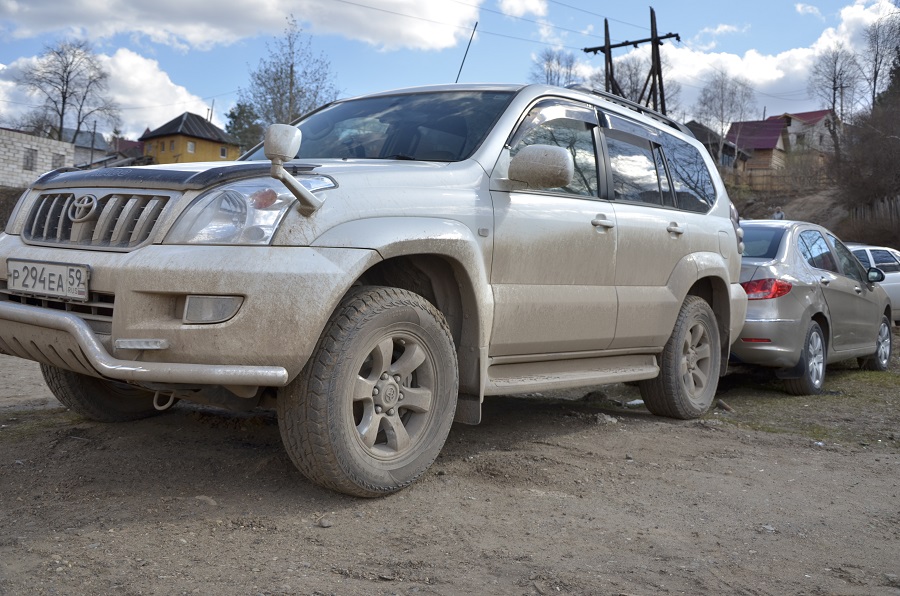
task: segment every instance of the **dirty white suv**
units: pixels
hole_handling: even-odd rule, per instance
[[[599,92],[541,86],[457,85],[382,93],[333,103],[306,116],[296,126],[274,125],[262,146],[236,162],[51,172],[38,179],[20,199],[0,241],[0,351],[40,362],[46,381],[61,402],[85,417],[101,421],[131,420],[165,410],[180,399],[238,409],[276,407],[284,446],[299,469],[315,482],[345,493],[373,497],[403,488],[429,468],[445,441],[452,422],[478,423],[484,396],[637,381],[650,412],[677,418],[699,417],[710,407],[732,340],[739,336],[747,299],[740,285],[740,231],[733,208],[707,153],[685,128],[658,114]]]

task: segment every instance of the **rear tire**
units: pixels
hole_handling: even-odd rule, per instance
[[[892,350],[892,334],[890,322],[887,316],[883,316],[876,340],[876,350],[871,356],[858,359],[859,367],[865,370],[880,371],[885,371],[889,369]]]
[[[458,368],[453,340],[443,315],[423,297],[405,290],[383,287],[357,287],[344,298],[329,321],[306,367],[294,381],[280,390],[277,399],[278,420],[283,442],[292,461],[309,479],[325,487],[354,496],[376,497],[400,490],[418,479],[437,457],[447,437],[454,417],[458,394]]]
[[[660,356],[660,373],[656,378],[640,382],[639,387],[646,407],[652,414],[680,419],[693,419],[701,416],[711,408],[717,387],[721,363],[720,339],[716,317],[708,303],[700,297],[688,296],[682,305],[673,331]]]
[[[154,393],[122,383],[115,382],[73,372],[50,365],[41,364],[41,371],[46,382],[51,391],[60,402],[81,416],[97,422],[123,422],[141,419],[161,413],[154,406]]]
[[[821,393],[824,382],[826,367],[827,347],[824,335],[818,323],[812,321],[808,329],[801,356],[803,366],[802,376],[795,379],[784,379],[783,383],[787,392],[793,395],[815,395]]]

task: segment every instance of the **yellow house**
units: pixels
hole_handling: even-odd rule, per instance
[[[237,140],[227,133],[202,117],[192,113],[187,112],[152,131],[147,131],[139,140],[144,143],[144,155],[153,158],[154,163],[161,164],[235,160],[240,154],[240,148]]]

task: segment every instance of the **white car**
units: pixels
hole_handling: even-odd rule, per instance
[[[855,243],[846,244],[865,267],[877,267],[885,273],[885,280],[880,284],[888,295],[893,306],[900,305],[900,251],[889,247],[867,245]],[[894,325],[900,325],[900,312],[895,311],[894,320]]]

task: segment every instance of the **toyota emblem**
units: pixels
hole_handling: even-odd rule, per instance
[[[67,214],[70,220],[75,223],[78,223],[90,220],[96,217],[98,200],[95,196],[87,194],[77,198],[68,206]]]

